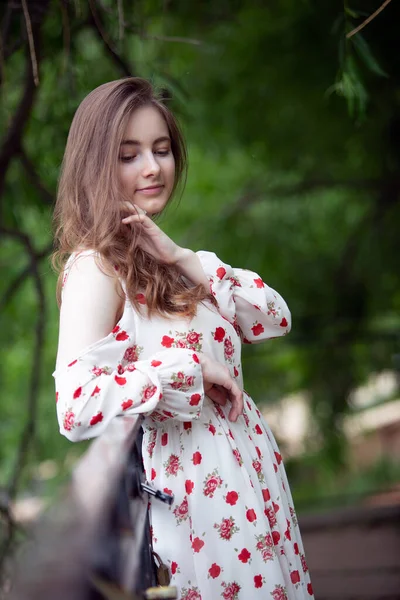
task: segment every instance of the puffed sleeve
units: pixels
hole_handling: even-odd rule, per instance
[[[291,330],[291,314],[285,301],[277,292],[266,284],[258,274],[246,269],[233,268],[219,259],[214,252],[198,251],[197,253],[203,269],[210,283],[210,289],[217,302],[219,313],[233,324],[245,343],[257,343],[264,340],[285,335]]]
[[[81,276],[78,270],[68,283],[68,297],[61,307],[59,356],[53,376],[55,380],[57,416],[61,433],[72,441],[92,438],[101,434],[113,418],[119,415],[143,413],[159,421],[170,419],[187,421],[199,418],[204,398],[202,372],[198,357],[195,352],[184,348],[173,348],[160,351],[144,360],[138,360],[134,335],[129,329],[130,320],[122,318],[110,333],[100,338],[98,332],[104,330],[108,310],[101,305],[110,283],[97,270],[93,263],[81,265]]]

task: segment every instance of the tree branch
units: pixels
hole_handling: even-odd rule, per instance
[[[37,320],[35,330],[35,340],[27,406],[27,419],[20,440],[12,473],[7,488],[6,496],[8,505],[15,497],[20,479],[27,460],[29,448],[34,438],[38,395],[45,334],[46,314],[46,302],[44,288],[38,266],[38,257],[33,247],[30,237],[21,231],[0,227],[0,234],[13,238],[22,243],[30,259],[30,270],[34,278],[38,301]],[[5,539],[0,550],[0,572],[13,539],[15,528],[10,521]]]
[[[113,61],[122,72],[125,76],[134,76],[133,70],[127,62],[117,53],[103,28],[100,17],[97,12],[94,0],[89,0],[89,6],[91,11],[92,17],[90,24],[93,29],[102,42],[103,45],[107,52],[110,56]]]
[[[23,147],[20,147],[18,151],[19,156],[21,163],[24,168],[28,178],[33,186],[39,193],[45,205],[52,206],[54,202],[54,197],[52,193],[46,188],[36,170],[35,166],[31,160],[27,155]]]
[[[4,311],[14,295],[15,295],[28,276],[32,274],[32,268],[30,262],[15,278],[11,283],[5,292],[0,300],[0,314]],[[37,261],[41,261],[49,255],[53,248],[53,244],[52,242],[41,251],[36,253]]]
[[[348,39],[356,34],[360,31],[376,17],[380,12],[384,10],[387,5],[392,1],[390,0],[385,0],[381,6],[362,23],[358,26],[348,33],[346,34],[346,38]]]

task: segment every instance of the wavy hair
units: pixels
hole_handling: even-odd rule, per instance
[[[129,77],[100,85],[85,97],[76,111],[70,129],[62,164],[54,213],[55,249],[52,258],[53,267],[59,272],[57,287],[57,298],[60,306],[63,270],[67,257],[78,250],[87,249],[94,250],[101,259],[99,266],[104,272],[115,276],[116,271],[125,284],[126,294],[134,307],[139,308],[137,297],[138,291],[144,291],[149,315],[171,316],[176,315],[191,317],[195,316],[198,303],[206,299],[214,299],[202,284],[191,288],[184,282],[178,269],[161,263],[141,248],[140,241],[143,235],[140,224],[129,227],[122,225],[121,202],[124,197],[117,171],[120,147],[128,121],[133,111],[141,107],[150,105],[156,108],[165,120],[171,139],[171,148],[175,161],[175,177],[173,190],[168,204],[180,186],[183,190],[186,179],[187,165],[186,144],[176,119],[149,82],[143,78]]]

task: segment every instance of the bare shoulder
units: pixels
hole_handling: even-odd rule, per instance
[[[105,264],[103,259],[96,251],[89,250],[73,253],[69,258],[65,266],[64,274],[63,293],[63,302],[72,295],[80,299],[87,296],[93,297],[95,295],[100,296],[104,302],[109,304],[112,309],[118,311],[121,304],[121,292],[122,288],[117,275],[110,266]]]

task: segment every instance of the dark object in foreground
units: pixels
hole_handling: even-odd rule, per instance
[[[124,416],[115,418],[104,434],[93,442],[76,467],[66,493],[44,518],[36,525],[32,540],[22,549],[22,555],[18,558],[13,578],[14,582],[10,600],[38,600],[55,597],[59,600],[156,600],[177,598],[177,589],[169,586],[169,570],[164,564],[156,564],[152,550],[148,512],[149,493],[170,504],[174,499],[145,484],[141,453],[142,433],[139,417]]]

